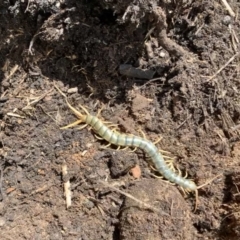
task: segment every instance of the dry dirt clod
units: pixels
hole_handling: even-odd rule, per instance
[[[164,216],[157,212],[155,212],[145,208],[135,201],[126,197],[122,210],[120,218],[120,231],[121,239],[125,240],[130,239],[149,239],[154,240],[165,239],[163,240],[172,239],[182,239],[189,240],[194,239],[194,230],[191,221],[191,209],[187,206],[186,202],[180,193],[176,191],[175,187],[163,181],[154,179],[146,180],[147,179],[135,183],[129,190],[134,197],[159,209],[159,210],[169,214],[169,216]]]

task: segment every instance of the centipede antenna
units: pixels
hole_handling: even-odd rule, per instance
[[[81,105],[78,106],[87,114],[85,115],[90,115],[87,109]],[[75,108],[75,110],[76,110],[76,109]],[[77,110],[77,112],[78,112],[78,111]],[[81,113],[81,115],[82,115],[82,114]]]
[[[67,99],[67,96],[62,92],[58,86],[57,87],[55,83],[53,83],[54,86],[59,92],[63,97]]]
[[[81,119],[83,116],[83,114],[82,114],[70,104],[67,98],[65,99],[68,106],[74,113],[77,117]]]
[[[81,119],[83,116],[83,114],[82,114],[70,104],[67,97],[59,88],[60,87],[58,87],[54,84],[53,84],[54,86],[65,99],[68,106],[74,113],[75,115]],[[80,104],[80,108],[88,115],[89,115],[88,111],[81,105]]]

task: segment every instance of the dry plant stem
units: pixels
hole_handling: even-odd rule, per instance
[[[63,186],[64,184],[64,192],[66,199],[66,204],[67,210],[71,205],[71,191],[69,178],[67,181],[64,181],[65,179],[63,178],[66,178],[68,173],[67,170],[67,166],[65,160],[62,166],[62,174],[64,183]]]
[[[3,177],[3,170],[1,165],[0,168],[0,191],[2,199],[3,201],[5,199],[5,195],[3,191],[2,185]]]
[[[226,0],[221,0],[224,5],[229,13],[232,17],[235,17],[235,14],[230,6]]]
[[[133,196],[132,195],[122,191],[115,187],[111,185],[104,181],[100,180],[99,181],[100,183],[104,185],[104,186],[114,190],[114,191],[118,192],[127,197],[135,201],[141,205],[146,208],[154,211],[161,214],[162,215],[168,216],[170,215],[166,213],[162,211],[161,211],[158,209],[138,199]]]
[[[25,106],[22,110],[32,109],[31,108],[31,106],[33,106],[43,99],[50,93],[52,92],[53,88],[51,90],[45,93],[40,96],[35,98],[33,101],[29,102],[28,102],[27,106]]]
[[[18,114],[13,113],[9,112],[8,114],[7,112],[7,116],[9,116],[19,118],[25,119],[25,117]]]
[[[238,52],[234,55],[221,67],[213,76],[209,77],[208,81],[211,81],[213,79],[225,68],[240,54],[240,52]]]
[[[156,30],[158,33],[158,37],[160,45],[167,51],[168,51],[170,55],[173,55],[177,57],[180,57],[187,54],[187,52],[180,46],[172,40],[171,39],[167,37],[167,33],[166,28],[167,30],[166,16],[164,12],[160,7],[156,7],[155,9],[154,7],[153,14],[155,19],[156,25]]]
[[[14,66],[10,71],[9,75],[5,76],[5,80],[4,78],[5,81],[11,78],[15,73],[18,69],[19,67],[20,66],[16,64],[15,66],[14,64]]]

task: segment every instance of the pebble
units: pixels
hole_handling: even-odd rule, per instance
[[[0,214],[3,214],[3,210],[5,209],[4,206],[5,208],[5,204],[2,202],[0,202]]]
[[[0,227],[4,226],[6,222],[5,218],[1,217],[0,218]]]
[[[224,17],[222,21],[223,24],[227,26],[231,23],[231,17],[228,15],[224,16]]]
[[[76,87],[72,88],[69,88],[67,91],[67,93],[74,93],[78,92],[78,88]]]
[[[161,58],[165,57],[166,54],[162,51],[159,53],[159,55]]]
[[[121,75],[126,75],[124,76],[130,77],[142,79],[152,79],[155,73],[155,71],[148,69],[142,69],[136,68],[129,64],[121,64],[119,68],[119,71]]]

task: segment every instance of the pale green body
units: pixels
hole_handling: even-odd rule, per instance
[[[155,145],[151,142],[147,140],[140,137],[127,135],[118,133],[113,131],[106,126],[101,120],[96,117],[91,115],[86,115],[85,122],[92,127],[97,134],[108,142],[115,145],[120,146],[127,146],[136,147],[142,149],[150,157],[156,168],[165,178],[172,182],[177,184],[185,189],[192,191],[196,191],[198,186],[192,181],[184,178],[172,171],[167,165],[159,151]]]

